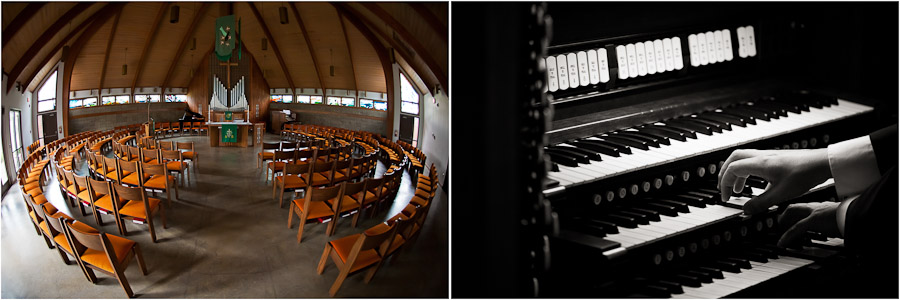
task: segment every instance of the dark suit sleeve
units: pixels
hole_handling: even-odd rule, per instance
[[[896,125],[889,126],[870,134],[871,141],[881,175],[885,176],[890,169],[898,165],[898,126]]]

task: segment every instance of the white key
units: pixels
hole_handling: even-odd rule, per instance
[[[588,63],[589,74],[590,84],[597,84],[600,82],[599,67],[596,50],[591,49],[586,52]]]
[[[698,33],[697,36],[698,59],[700,65],[706,65],[709,63],[707,55],[707,42],[705,33]]]
[[[546,65],[548,77],[548,90],[553,93],[559,89],[559,85],[557,77],[557,71],[556,58],[552,56],[546,58]]]
[[[644,44],[647,74],[655,74],[657,71],[655,53],[654,49],[654,45],[652,41],[643,42]]]
[[[724,29],[722,33],[723,39],[724,57],[725,61],[731,61],[733,58],[733,51],[731,33],[729,29]]]
[[[605,83],[609,82],[610,78],[609,69],[609,64],[608,60],[607,51],[604,47],[597,50],[598,61],[599,63],[599,70],[600,82]]]
[[[672,43],[672,39],[668,38],[663,39],[664,51],[665,55],[664,57],[665,61],[666,71],[671,71],[675,69],[674,56],[673,52],[674,52]]]
[[[683,69],[683,58],[681,41],[679,37],[672,37],[673,56],[674,64],[674,69],[679,70]]]
[[[721,30],[714,32],[715,50],[716,48],[715,54],[716,52],[716,62],[721,62],[725,61],[724,46],[724,41],[723,34]]]
[[[626,53],[628,65],[629,78],[635,78],[639,76],[638,65],[637,61],[636,48],[634,44],[626,44]]]
[[[569,53],[566,57],[567,59],[569,84],[570,87],[573,88],[579,87],[578,61],[575,53]]]
[[[745,35],[747,35],[747,56],[752,57],[756,55],[755,36],[754,30],[753,26],[746,26],[745,29]]]
[[[691,62],[692,67],[697,67],[700,65],[699,54],[699,48],[697,40],[697,34],[692,34],[688,36],[689,50],[689,55]]]
[[[645,47],[644,43],[635,43],[635,56],[637,61],[638,71],[638,76],[643,76],[647,75],[647,66],[645,54],[646,54]]]
[[[717,62],[716,53],[715,37],[713,32],[710,31],[706,33],[707,47],[707,58],[708,64],[713,64]]]
[[[655,51],[655,57],[656,61],[655,64],[657,68],[657,72],[662,73],[666,71],[665,54],[663,41],[659,39],[653,41],[653,47]]]
[[[559,90],[565,90],[569,88],[568,70],[568,66],[567,62],[566,55],[559,55],[556,57],[558,72]]]
[[[619,73],[619,79],[625,79],[629,78],[629,72],[627,56],[627,50],[625,46],[620,45],[616,46],[617,62]]]
[[[581,86],[587,86],[590,81],[589,74],[588,57],[585,51],[580,51],[576,53],[578,69],[579,78],[579,82]]]

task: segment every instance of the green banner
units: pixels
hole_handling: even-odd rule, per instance
[[[234,15],[230,15],[222,17],[216,19],[215,30],[215,34],[216,38],[215,43],[215,53],[217,58],[222,61],[228,61],[230,58],[235,47],[237,39],[235,37],[235,20]]]
[[[221,129],[221,133],[222,143],[237,143],[238,126],[229,124],[223,124]]]
[[[233,119],[233,112],[229,111],[226,111],[224,115],[225,121],[232,121]]]

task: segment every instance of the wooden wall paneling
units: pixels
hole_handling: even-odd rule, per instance
[[[310,54],[311,59],[313,63],[315,73],[318,79],[319,87],[324,90],[326,87],[323,80],[322,75],[317,58],[314,47],[313,47],[307,30],[302,18],[299,13],[296,7],[296,3],[290,3],[291,10],[301,31],[303,37],[306,43],[307,48]]]
[[[55,36],[64,25],[68,24],[68,22],[93,4],[94,3],[79,3],[69,10],[59,19],[43,32],[31,45],[24,53],[36,53],[49,42],[52,37]],[[18,78],[27,65],[30,60],[20,59],[12,69],[8,78]],[[7,87],[7,92],[8,94],[16,80],[8,80]]]
[[[358,90],[358,80],[355,71],[355,67],[353,63],[352,52],[352,48],[350,47],[350,43],[344,23],[343,16],[338,12],[338,17],[341,27],[341,31],[344,38],[345,43],[351,68],[350,68],[353,79],[353,90]]]
[[[199,113],[207,117],[210,94],[209,73],[208,63],[213,47],[210,47],[210,49],[200,60],[194,72],[194,77],[192,78],[188,87],[188,105],[191,111]],[[199,104],[203,104],[203,110],[199,109]]]
[[[15,59],[4,59],[2,62],[3,69],[8,73],[14,66],[18,62],[18,58],[22,58],[27,54],[32,55],[27,50],[31,47],[38,37],[42,35],[57,19],[73,8],[77,4],[70,2],[62,2],[46,5],[33,16],[31,21],[24,24],[17,35],[13,37],[7,44],[3,46],[3,54],[7,57],[12,57]],[[6,11],[7,1],[3,1],[3,9],[0,9],[3,13],[7,17]]]
[[[284,62],[284,60],[275,40],[274,41],[273,37],[260,13],[257,9],[254,4],[248,2],[247,4],[258,22],[263,32],[269,41],[269,43],[279,62],[290,87],[294,91],[296,90],[294,82],[288,69]]]
[[[181,57],[188,42],[190,37],[192,36],[197,24],[199,24],[201,19],[200,16],[202,16],[205,11],[209,6],[209,2],[203,2],[200,8],[193,18],[191,25],[182,40],[179,47],[175,58],[171,63],[161,86],[164,90],[168,85],[169,81],[178,61]]]
[[[344,28],[349,39],[349,44],[351,55],[353,58],[353,65],[357,80],[357,89],[360,90],[386,93],[385,76],[378,55],[374,48],[375,46],[370,43],[356,27],[348,25]],[[348,16],[341,14],[345,18]]]
[[[161,22],[166,12],[169,7],[170,3],[164,3],[159,9],[153,23],[153,25],[144,40],[146,41],[143,48],[138,64],[134,71],[135,73],[131,85],[132,94],[135,89],[136,84],[148,57],[148,53],[155,40],[157,31],[161,26]],[[165,101],[161,97],[160,102]]]
[[[18,32],[47,2],[33,2],[27,4],[27,6],[16,14],[15,18],[8,24],[4,24],[4,27],[2,31],[2,47],[5,47],[8,43]],[[7,9],[6,5],[4,5],[4,9]]]
[[[441,38],[444,43],[448,43],[448,33],[449,31],[447,25],[442,23],[438,17],[422,3],[410,2],[402,4],[409,5],[429,26],[434,33],[436,35]]]
[[[115,34],[117,30],[120,18],[122,14],[120,11],[116,15],[112,24],[112,28],[108,37],[107,45],[104,54],[104,58],[101,70],[100,81],[98,88],[102,90],[104,87],[104,79],[106,74],[106,70],[109,56],[109,51],[113,41],[115,37]]]
[[[84,35],[75,40],[75,43],[82,39],[87,40],[79,51],[76,61],[72,62],[66,60],[68,66],[72,67],[73,71],[73,75],[71,88],[74,90],[95,89],[100,85],[101,66],[106,58],[104,51],[106,48],[106,40],[113,26],[114,16],[107,18],[98,19],[98,22],[102,22],[103,24],[94,35],[89,37]],[[114,58],[110,60],[121,64],[121,58]],[[70,46],[70,52],[73,50]]]
[[[250,86],[248,90],[250,100],[251,118],[252,122],[263,122],[268,123],[269,117],[269,93],[270,87],[264,78],[261,70],[255,59],[254,60],[251,55],[251,63]],[[256,117],[256,105],[259,105],[259,117]]]
[[[319,59],[319,69],[323,74],[323,83],[329,88],[339,88],[348,89],[354,84],[349,70],[351,66],[347,58],[349,54],[346,50],[345,42],[342,38],[337,11],[326,3],[309,3],[297,4],[300,8],[299,13],[303,19],[312,40],[312,45]],[[329,72],[329,66],[334,66],[335,75],[331,76]]]

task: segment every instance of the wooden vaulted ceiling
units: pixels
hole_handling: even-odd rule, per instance
[[[391,59],[385,53],[393,52],[395,59],[421,90],[433,92],[438,84],[445,94],[448,90],[448,3],[250,2],[2,2],[3,70],[9,76],[7,92],[18,82],[32,92],[65,54],[74,59],[70,90],[147,87],[188,87],[192,71],[206,66],[202,59],[212,51],[215,19],[230,10],[242,24],[242,39],[249,54],[257,61],[269,86],[273,88],[324,88],[387,92],[381,59]],[[170,9],[179,6],[179,22],[170,23]],[[279,7],[287,9],[288,24],[280,24]],[[127,74],[122,74],[122,64],[127,64]],[[262,39],[267,39],[264,51]]]

